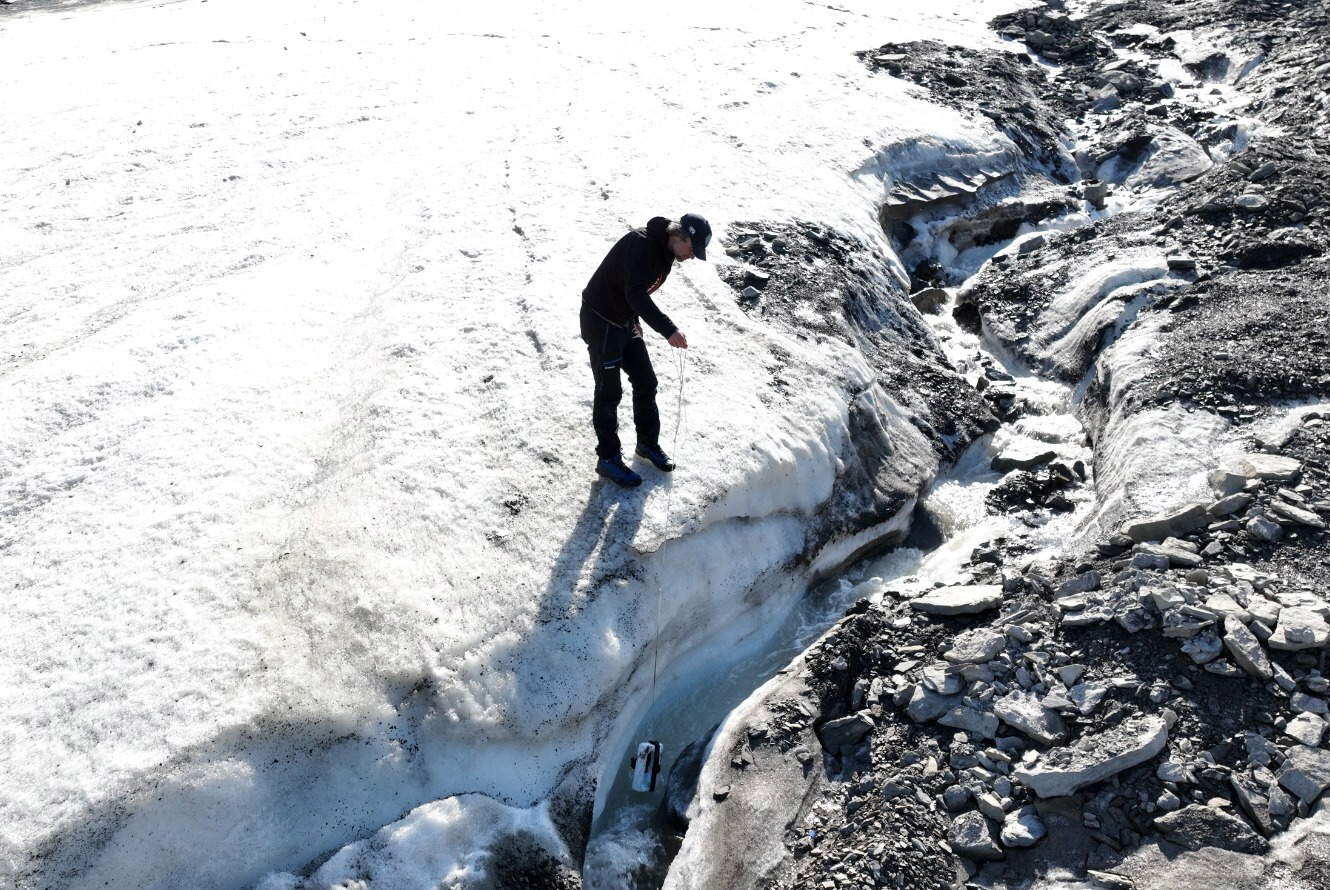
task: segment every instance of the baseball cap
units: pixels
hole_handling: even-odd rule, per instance
[[[694,256],[702,261],[706,259],[705,250],[711,238],[711,227],[705,218],[696,214],[688,213],[681,218],[680,222],[684,229],[688,232],[692,245]]]

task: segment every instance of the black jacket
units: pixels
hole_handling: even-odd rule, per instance
[[[670,221],[663,217],[653,217],[644,229],[635,229],[623,236],[609,251],[583,291],[583,309],[592,311],[603,320],[622,327],[630,326],[638,317],[665,338],[670,337],[678,328],[655,304],[650,295],[662,285],[672,269],[675,257],[669,246],[667,230]]]

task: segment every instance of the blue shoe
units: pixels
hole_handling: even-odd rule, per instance
[[[636,446],[636,454],[647,459],[658,469],[664,472],[670,472],[676,467],[666,454],[657,446],[646,445],[639,442]]]
[[[642,478],[624,464],[621,457],[609,458],[601,458],[597,462],[596,471],[599,475],[604,476],[622,487],[628,488],[635,487],[641,484]]]

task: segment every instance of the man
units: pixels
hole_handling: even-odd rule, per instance
[[[656,401],[657,381],[643,337],[640,321],[644,321],[675,348],[687,348],[687,338],[656,305],[650,296],[665,282],[676,260],[703,259],[712,232],[705,218],[687,213],[676,223],[662,217],[652,218],[644,229],[636,229],[623,236],[609,251],[583,292],[580,316],[581,335],[588,347],[595,384],[592,419],[597,438],[597,473],[626,488],[639,485],[643,479],[623,462],[617,428],[617,409],[622,396],[620,369],[626,372],[633,389],[633,409],[636,440],[635,452],[666,473],[675,467],[659,446],[660,422]]]

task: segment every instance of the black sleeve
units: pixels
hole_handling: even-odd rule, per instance
[[[650,273],[650,265],[647,252],[649,248],[648,242],[642,238],[634,238],[625,252],[625,298],[632,311],[663,337],[669,339],[678,329],[673,323],[655,304],[647,290],[655,282]]]

